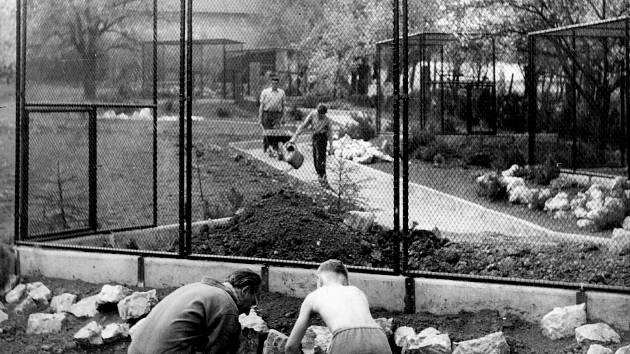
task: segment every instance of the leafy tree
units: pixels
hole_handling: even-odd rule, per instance
[[[97,84],[100,79],[99,71],[110,52],[116,49],[132,49],[134,44],[137,40],[132,26],[128,20],[133,16],[144,14],[151,2],[136,0],[72,0],[60,1],[36,0],[29,3],[29,26],[32,22],[32,28],[29,33],[34,34],[36,38],[29,38],[29,50],[34,50],[41,55],[72,52],[79,58],[76,70],[82,74],[83,93],[85,98],[90,100],[95,98]]]

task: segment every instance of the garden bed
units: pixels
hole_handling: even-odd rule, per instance
[[[501,316],[496,311],[488,310],[472,313],[462,313],[454,315],[437,316],[425,313],[413,314],[396,313],[372,308],[373,317],[393,318],[393,330],[402,325],[413,327],[417,332],[430,326],[448,334],[453,342],[474,339],[498,331],[503,332],[511,349],[511,353],[525,354],[544,353],[585,353],[588,346],[580,347],[572,337],[555,341],[542,336],[539,326],[522,320],[518,317],[511,315]],[[17,316],[11,313],[10,319],[1,324],[0,342],[4,353],[29,353],[38,352],[61,353],[126,353],[129,342],[124,341],[97,347],[85,348],[77,347],[72,340],[73,335],[82,327],[93,320],[103,324],[118,322],[119,318],[115,313],[105,315],[99,314],[93,319],[78,319],[70,314],[60,333],[45,335],[25,335],[28,313]],[[274,293],[263,292],[260,297],[258,314],[266,321],[269,328],[288,334],[295,322],[302,300]],[[98,293],[103,285],[76,281],[46,278],[33,278],[26,281],[41,281],[56,295],[63,292],[77,294],[80,298]],[[620,333],[623,342],[619,345],[607,346],[614,349],[630,343],[630,332]],[[170,288],[157,290],[158,299],[162,299],[174,289]],[[317,316],[310,321],[310,325],[324,325]],[[145,291],[150,289],[131,287],[134,291]],[[33,312],[47,310],[41,307]]]

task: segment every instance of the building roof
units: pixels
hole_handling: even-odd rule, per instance
[[[630,23],[630,17],[620,17],[611,19],[602,20],[553,28],[528,33],[528,36],[571,36],[574,34],[579,37],[610,37],[623,38],[628,35],[627,28]]]
[[[442,45],[459,40],[463,38],[489,37],[489,34],[481,33],[458,33],[436,32],[419,32],[408,35],[409,45],[412,46],[433,46]],[[394,43],[392,38],[375,43],[379,46],[385,45]],[[401,38],[401,46],[402,44],[402,36]]]

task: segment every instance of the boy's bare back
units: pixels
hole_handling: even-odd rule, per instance
[[[372,327],[379,328],[378,324],[374,321],[369,310],[369,304],[367,298],[363,292],[354,286],[346,285],[327,285],[319,288],[308,295],[305,301],[312,311],[318,313],[332,332],[340,329],[362,327]]]

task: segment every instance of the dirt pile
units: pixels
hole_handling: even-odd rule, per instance
[[[320,262],[330,258],[339,259],[348,264],[379,267],[384,266],[383,261],[391,258],[383,257],[383,252],[388,249],[386,240],[380,230],[374,229],[364,233],[353,230],[344,224],[341,215],[330,213],[316,204],[312,198],[304,194],[290,191],[282,190],[265,194],[258,200],[245,207],[245,212],[235,218],[233,222],[227,226],[202,233],[193,237],[193,252],[200,253],[295,260]]]

